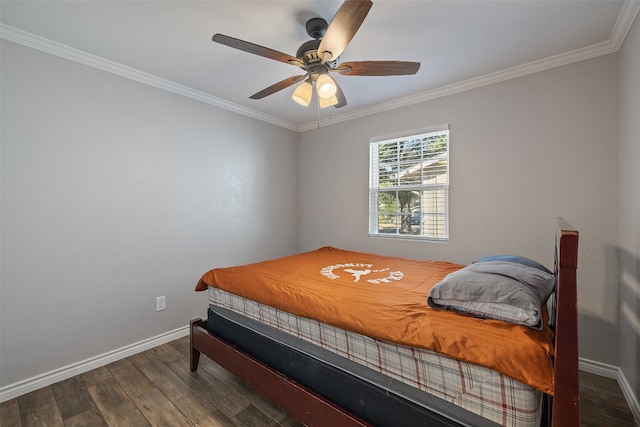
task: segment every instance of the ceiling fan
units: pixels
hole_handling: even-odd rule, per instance
[[[321,108],[332,106],[339,108],[347,105],[344,94],[336,82],[329,74],[334,72],[347,76],[386,76],[415,74],[420,66],[420,62],[396,61],[361,61],[338,63],[339,55],[343,52],[362,24],[372,5],[372,0],[345,0],[329,25],[323,18],[313,18],[306,22],[306,31],[313,39],[302,44],[294,57],[272,49],[221,34],[215,34],[212,40],[223,45],[292,65],[300,67],[306,73],[287,78],[252,95],[249,99],[261,99],[302,81],[292,94],[292,99],[302,105],[307,106],[311,103],[314,83]]]

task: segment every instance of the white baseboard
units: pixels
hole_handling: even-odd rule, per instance
[[[619,375],[621,375],[619,368],[615,366],[591,360],[583,358],[579,358],[579,369],[583,371],[604,377],[618,380]]]
[[[618,367],[582,358],[579,359],[579,369],[583,371],[609,378],[616,379],[635,419],[637,424],[640,425],[640,405],[625,376],[621,369]]]
[[[79,362],[3,387],[0,388],[0,403],[7,401],[25,394],[74,376],[106,365],[116,361],[183,337],[189,335],[189,325],[138,342]]]

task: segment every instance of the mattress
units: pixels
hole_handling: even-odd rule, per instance
[[[539,426],[542,412],[543,394],[507,376],[487,368],[451,359],[429,350],[410,347],[375,339],[283,311],[236,295],[218,288],[208,287],[208,297],[210,308],[214,310],[219,307],[255,322],[266,326],[264,334],[274,329],[291,337],[290,345],[306,352],[313,352],[317,356],[366,379],[394,389],[394,393],[414,402],[424,399],[424,392],[499,424],[506,426]]]
[[[428,304],[428,295],[451,274],[460,271],[464,266],[445,261],[431,260],[418,260],[357,252],[330,247],[324,247],[316,250],[245,265],[213,269],[205,273],[197,283],[196,290],[205,291],[211,286],[298,316],[311,319],[382,341],[431,350],[454,359],[495,370],[545,393],[553,394],[553,358],[554,350],[553,333],[544,321],[540,330],[523,325],[483,316],[462,315],[450,310],[435,309]],[[493,280],[501,278],[500,274],[486,274],[484,286],[493,286]],[[504,312],[518,313],[521,309],[506,303]],[[463,297],[472,299],[485,294],[483,290]],[[469,300],[479,308],[488,306],[480,301]],[[547,311],[541,307],[543,321]],[[500,295],[509,299],[513,296],[506,293]],[[515,293],[520,294],[518,287],[514,286]]]

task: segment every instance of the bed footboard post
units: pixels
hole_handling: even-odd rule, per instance
[[[195,319],[190,321],[190,371],[193,372],[197,370],[199,362],[201,352],[195,348],[194,333],[194,328],[197,323],[202,323],[202,319]]]

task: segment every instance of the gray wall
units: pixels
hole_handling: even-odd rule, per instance
[[[618,364],[622,370],[631,388],[635,393],[636,400],[640,402],[640,162],[640,78],[640,19],[637,18],[627,37],[620,52],[620,83],[619,90],[620,104],[619,181],[620,185],[619,236],[619,282],[620,303],[619,307],[620,319],[620,360]]]
[[[204,316],[205,296],[191,291],[198,276],[209,268],[258,260],[328,245],[412,257],[467,262],[487,253],[515,252],[551,265],[554,219],[562,215],[580,229],[579,300],[581,357],[620,367],[638,395],[640,230],[639,121],[640,32],[637,21],[620,52],[408,107],[302,133],[296,133],[7,42],[2,41],[1,218],[2,229],[0,307],[0,387],[12,384],[185,326],[190,318]],[[398,242],[368,238],[368,142],[370,138],[444,123],[451,125],[451,238],[448,243]],[[167,311],[155,313],[154,298],[167,295]]]
[[[327,245],[417,258],[444,259],[465,263],[491,253],[519,253],[552,267],[555,218],[562,215],[580,230],[579,274],[580,356],[618,366],[616,259],[618,220],[618,110],[618,81],[617,54],[611,54],[446,97],[303,133],[300,138],[301,208],[300,227],[301,251]],[[450,164],[450,239],[448,243],[401,242],[368,238],[368,144],[370,138],[449,122],[451,143]]]
[[[205,316],[206,294],[192,291],[199,276],[212,267],[246,262],[294,253],[298,250],[298,134],[293,132],[12,43],[2,41],[2,83],[1,184],[2,204],[0,385],[5,386],[186,326],[190,319]],[[167,310],[155,313],[155,296],[167,296]]]

